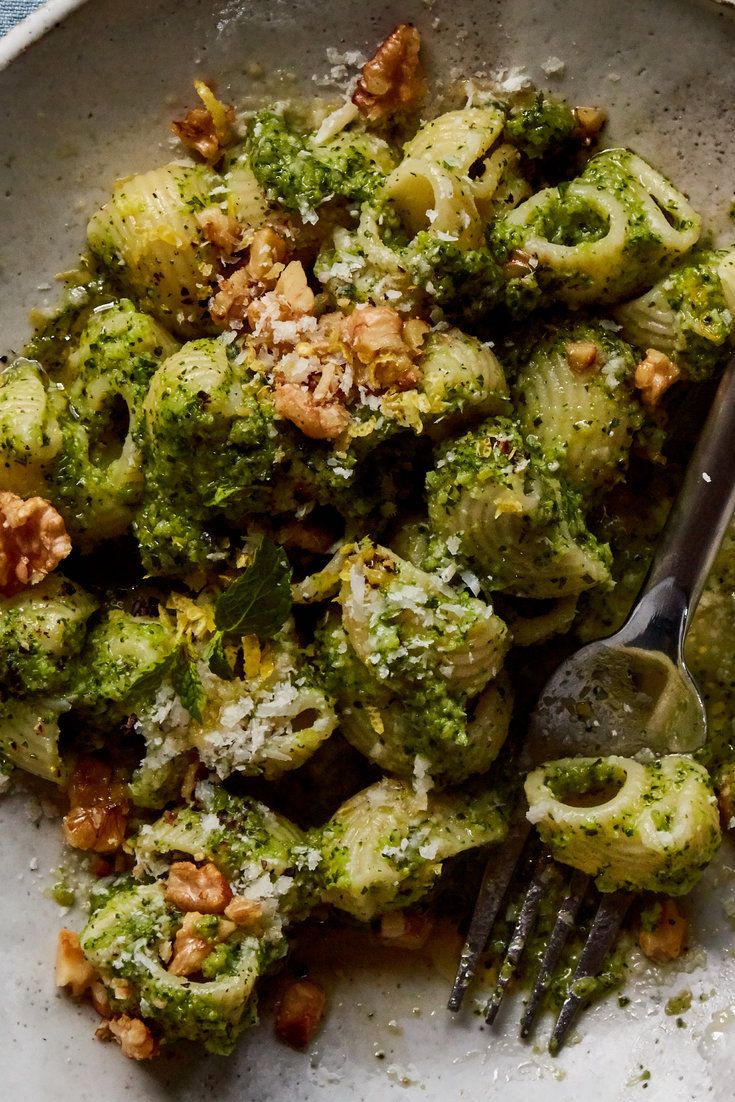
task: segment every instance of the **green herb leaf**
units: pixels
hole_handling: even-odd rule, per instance
[[[176,651],[172,652],[141,675],[134,683],[129,692],[130,699],[136,706],[153,696],[169,672],[176,656]]]
[[[171,667],[171,683],[182,704],[193,718],[198,722],[202,722],[205,693],[196,665],[186,646],[182,646],[177,651]]]
[[[264,537],[251,565],[217,599],[214,609],[215,623],[219,631],[227,633],[254,634],[263,639],[272,638],[282,627],[288,617],[292,606],[291,585],[291,569],[284,549]]]
[[[203,650],[202,655],[203,660],[207,663],[212,673],[225,680],[234,680],[234,674],[226,655],[224,647],[224,638],[222,632],[217,632]]]

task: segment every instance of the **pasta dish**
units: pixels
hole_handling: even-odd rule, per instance
[[[91,883],[82,930],[60,932],[56,980],[100,1014],[98,1035],[140,1060],[181,1039],[225,1055],[256,1018],[256,990],[307,920],[360,923],[397,947],[421,944],[433,912],[490,846],[502,850],[509,810],[524,785],[531,820],[560,863],[591,873],[601,892],[626,887],[640,894],[627,934],[655,961],[676,959],[686,943],[685,896],[714,855],[732,819],[735,537],[727,536],[688,639],[688,660],[707,701],[710,740],[697,754],[563,759],[518,777],[514,758],[536,690],[567,652],[618,628],[635,598],[735,331],[735,248],[713,248],[685,194],[631,149],[605,147],[604,112],[535,90],[475,82],[430,97],[421,73],[419,32],[404,23],[365,61],[345,102],[278,103],[239,114],[210,84],[195,82],[200,103],[172,125],[179,144],[172,161],[120,180],[88,225],[86,251],[53,315],[38,316],[25,353],[0,372],[0,770],[9,783],[23,773],[56,790],[65,839]],[[279,1036],[300,1048],[315,1034],[325,995],[307,976],[286,988],[276,1019]],[[624,944],[600,980],[601,991],[624,981]],[[559,996],[580,945],[571,944],[550,1000]],[[71,902],[74,885],[58,884],[59,902]]]

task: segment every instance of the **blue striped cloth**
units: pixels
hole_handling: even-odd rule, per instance
[[[0,35],[4,35],[8,31],[17,23],[39,7],[40,7],[45,0],[0,0]]]

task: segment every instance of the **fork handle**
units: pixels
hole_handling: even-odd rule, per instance
[[[667,520],[652,563],[632,612],[620,633],[621,641],[665,652],[674,662],[679,660],[688,625],[735,509],[735,355],[725,369],[703,428],[687,468],[683,484]]]

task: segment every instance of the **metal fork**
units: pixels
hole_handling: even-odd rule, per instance
[[[628,756],[647,748],[658,754],[694,751],[704,743],[708,729],[703,702],[684,661],[683,648],[687,628],[735,507],[735,355],[727,365],[636,603],[623,627],[611,637],[582,648],[556,670],[541,693],[517,762],[520,775],[554,758],[616,753]],[[488,860],[448,1004],[450,1010],[458,1011],[491,933],[531,831],[522,797],[512,809],[505,846]],[[631,892],[617,891],[602,896],[550,1040],[549,1051],[557,1053],[586,1002],[584,981],[599,975],[634,898]],[[592,889],[591,877],[574,870],[521,1021],[521,1036],[527,1038],[586,897]],[[545,849],[535,864],[497,981],[485,1011],[488,1024],[495,1019],[538,916],[540,904],[555,872],[551,854]]]

